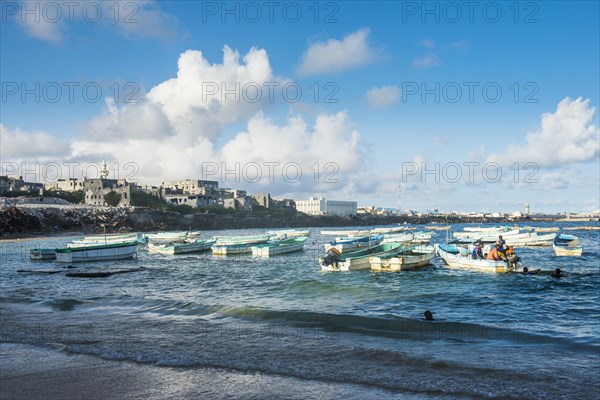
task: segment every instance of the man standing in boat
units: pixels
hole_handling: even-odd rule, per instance
[[[504,253],[505,251],[506,246],[506,242],[503,238],[502,235],[499,235],[497,242],[496,240],[496,245],[498,245],[501,247],[497,250],[500,252]]]

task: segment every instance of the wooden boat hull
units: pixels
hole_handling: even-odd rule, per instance
[[[573,235],[561,234],[556,237],[553,241],[552,246],[556,256],[581,256],[583,252],[583,248],[578,238]]]
[[[544,235],[538,235],[535,233],[530,233],[529,236],[520,236],[516,238],[509,237],[505,238],[506,244],[510,246],[517,247],[543,246],[551,246],[554,239],[555,239],[556,235],[555,233],[552,233]]]
[[[187,238],[188,232],[186,231],[182,231],[180,232],[165,232],[151,233],[145,234],[149,241],[154,242],[158,242],[162,243],[169,242],[183,242]]]
[[[349,253],[341,260],[333,264],[327,265],[324,264],[322,258],[320,261],[322,271],[332,272],[335,271],[343,271],[343,272],[367,269],[370,269],[370,263],[369,259],[371,256],[384,257],[391,257],[397,254],[402,247],[402,243],[390,243],[388,244],[382,244],[371,248]]]
[[[415,236],[411,233],[407,233],[405,234],[388,234],[384,235],[384,239],[383,239],[382,243],[398,243],[396,242],[404,243],[408,243],[413,241]]]
[[[415,246],[400,252],[397,257],[387,258],[389,259],[378,257],[370,257],[370,266],[373,271],[396,271],[416,269],[428,265],[435,256],[435,247],[428,245],[426,246]]]
[[[98,261],[115,260],[133,258],[137,253],[138,245],[137,241],[128,243],[113,244],[82,247],[69,247],[60,249],[56,249],[56,260],[59,262],[83,262]]]
[[[56,253],[55,249],[43,248],[40,248],[36,249],[31,249],[30,252],[30,258],[37,261],[54,260],[56,259]]]
[[[291,240],[285,240],[280,243],[267,244],[265,245],[252,246],[251,250],[253,256],[260,257],[268,257],[282,254],[286,254],[302,250],[307,239],[307,237],[298,237]]]
[[[181,243],[170,245],[161,245],[149,244],[148,249],[153,252],[169,255],[182,254],[186,254],[205,251],[210,250],[212,245],[217,241],[214,240],[202,240],[194,242],[186,243]]]

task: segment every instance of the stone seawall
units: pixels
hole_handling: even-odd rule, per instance
[[[249,228],[279,228],[365,226],[408,223],[413,224],[438,223],[442,224],[463,223],[492,223],[509,222],[501,219],[474,218],[435,216],[418,217],[406,216],[353,216],[347,217],[325,216],[310,216],[299,213],[291,215],[274,215],[268,212],[220,214],[205,213],[185,214],[169,211],[162,211],[140,207],[121,208],[68,206],[28,206],[13,206],[0,209],[0,236],[16,236],[26,234],[42,234],[75,231],[87,233],[110,232],[144,232],[172,230],[211,230]]]

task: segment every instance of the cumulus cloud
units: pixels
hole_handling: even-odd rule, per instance
[[[432,53],[422,57],[414,59],[411,64],[413,68],[426,68],[438,66],[442,63],[441,62],[440,58],[436,54]]]
[[[368,102],[372,107],[377,108],[384,108],[389,107],[397,103],[399,99],[400,95],[400,89],[394,85],[388,86],[374,87],[367,91],[366,97]]]
[[[70,152],[69,144],[67,140],[52,135],[44,131],[37,130],[30,132],[19,129],[10,129],[2,124],[0,124],[0,133],[1,143],[0,145],[3,159],[19,160],[28,158],[43,159],[62,156]]]
[[[138,169],[136,180],[153,183],[180,178],[203,178],[223,181],[223,186],[245,188],[253,192],[291,193],[339,190],[349,186],[354,173],[362,169],[366,158],[361,152],[360,134],[353,126],[347,113],[319,114],[311,124],[300,115],[291,115],[283,122],[276,122],[265,115],[264,110],[268,97],[256,102],[248,101],[242,96],[238,99],[233,95],[222,96],[219,92],[208,95],[206,83],[220,89],[222,84],[229,89],[251,83],[275,82],[266,52],[262,50],[252,49],[241,59],[237,52],[225,46],[223,62],[219,64],[210,64],[199,51],[186,51],[179,58],[177,76],[154,87],[136,103],[118,107],[109,98],[105,111],[85,124],[81,135],[73,141],[72,156],[81,159],[105,159],[134,163]],[[222,130],[245,121],[245,127],[222,145],[218,145]],[[302,175],[296,179],[297,171]]]
[[[330,39],[326,42],[320,42],[312,44],[303,55],[301,63],[297,70],[299,74],[304,76],[322,73],[339,72],[363,66],[372,62],[377,55],[377,51],[371,47],[368,42],[370,31],[367,27],[346,35],[342,40],[334,39]]]
[[[243,88],[258,87],[262,90],[267,90],[266,82],[277,83],[271,71],[266,50],[252,48],[240,61],[240,54],[226,46],[223,50],[223,62],[219,64],[211,64],[205,59],[200,51],[188,50],[179,56],[177,76],[159,84],[150,90],[148,94],[140,98],[138,103],[131,103],[118,108],[111,99],[106,100],[107,109],[84,126],[82,138],[87,139],[115,140],[121,142],[133,139],[147,140],[152,139],[167,139],[174,140],[181,146],[194,145],[201,137],[213,141],[218,137],[223,126],[240,121],[251,116],[270,100],[268,94],[264,93],[255,101],[248,98],[250,91]]]
[[[541,117],[540,126],[536,131],[526,134],[526,144],[510,144],[504,153],[496,153],[489,155],[486,161],[491,162],[496,162],[502,165],[510,165],[516,162],[525,163],[529,162],[548,167],[556,167],[572,163],[592,161],[598,158],[600,151],[599,141],[600,137],[600,129],[592,123],[596,108],[589,106],[590,100],[584,100],[580,97],[574,100],[566,96],[558,105],[555,113],[544,113]]]

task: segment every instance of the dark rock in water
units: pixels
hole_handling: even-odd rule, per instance
[[[82,271],[84,270],[76,271],[72,271],[65,274],[66,276],[71,277],[94,278],[98,278],[107,277],[116,274],[133,272],[137,272],[146,269],[142,267],[141,268],[129,269],[112,270],[108,270],[100,271],[96,270]]]
[[[47,274],[54,274],[63,272],[62,270],[58,269],[20,269],[16,271],[22,273],[28,273]]]

